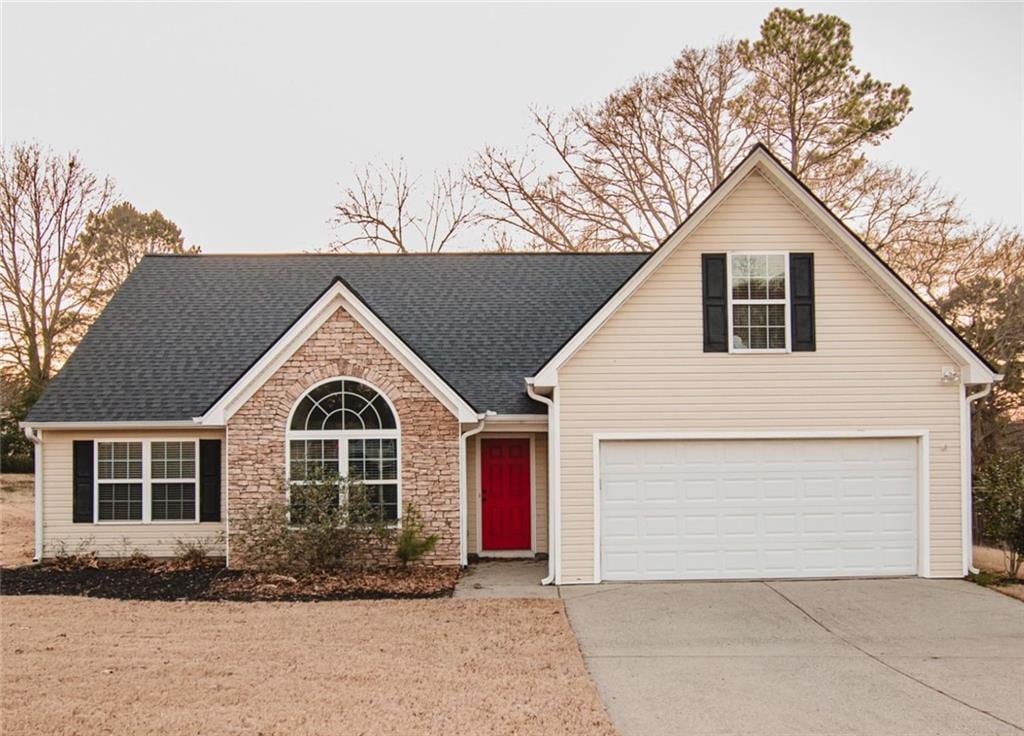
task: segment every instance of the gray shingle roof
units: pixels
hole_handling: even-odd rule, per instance
[[[105,309],[27,417],[32,422],[188,420],[205,412],[339,275],[415,351],[478,411],[493,410],[502,413],[544,413],[544,407],[525,396],[523,378],[534,373],[586,320],[642,262],[647,254],[593,255],[545,254],[455,254],[394,256],[355,255],[195,256],[150,256],[143,259]]]

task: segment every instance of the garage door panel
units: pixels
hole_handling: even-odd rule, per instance
[[[757,440],[612,442],[601,444],[601,546],[602,576],[606,579],[694,579],[909,574],[916,572],[917,441],[910,439],[814,440]]]

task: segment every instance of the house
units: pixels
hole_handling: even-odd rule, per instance
[[[431,558],[435,564],[465,564],[470,556],[549,555],[550,581],[564,584],[622,580],[875,576],[959,577],[971,560],[969,405],[1000,377],[763,147],[757,147],[654,254],[553,254],[197,256],[146,257],[131,275],[24,422],[37,447],[36,556],[84,546],[109,555],[137,549],[151,555],[171,555],[178,540],[212,539],[230,562],[245,511],[319,468],[362,476],[383,519],[396,522],[412,501],[440,541]]]

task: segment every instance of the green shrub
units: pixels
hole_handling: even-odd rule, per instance
[[[1008,576],[1017,578],[1024,562],[1024,452],[1016,452],[994,458],[982,468],[975,484],[974,499],[975,514],[982,540],[1001,548],[1004,553],[1004,565]]]
[[[401,522],[401,528],[397,536],[395,553],[403,566],[420,559],[434,548],[438,541],[437,535],[423,535],[423,521],[415,504],[410,503],[406,506]]]
[[[236,543],[243,566],[279,573],[302,573],[372,565],[382,557],[393,534],[371,503],[365,487],[356,480],[347,480],[334,475],[322,475],[300,483],[291,483],[288,502],[283,492],[273,501],[261,504],[243,516],[239,523],[240,539]]]

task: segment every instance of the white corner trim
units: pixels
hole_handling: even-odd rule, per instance
[[[268,350],[200,417],[195,418],[195,422],[202,425],[225,425],[230,418],[340,307],[350,315],[379,342],[437,398],[460,422],[476,423],[478,414],[467,402],[410,348],[340,280],[334,282]]]
[[[865,271],[880,288],[886,293],[934,340],[962,364],[965,383],[984,384],[999,380],[1000,376],[987,367],[943,321],[924,305],[912,290],[891,272],[861,243],[848,231],[836,217],[803,188],[797,179],[759,145],[740,164],[659,247],[619,289],[535,375],[526,379],[540,390],[552,388],[558,384],[558,369],[599,329],[690,235],[734,190],[755,169],[784,191],[816,225]]]
[[[930,519],[930,461],[929,456],[930,434],[928,429],[884,429],[866,428],[831,430],[809,429],[805,430],[665,431],[596,432],[592,436],[593,514],[593,583],[602,583],[600,507],[601,492],[600,461],[600,445],[601,441],[632,440],[717,440],[740,439],[846,439],[869,438],[913,438],[917,440],[918,486],[917,523],[918,547],[918,577],[931,578]]]
[[[989,395],[991,391],[991,384],[981,390],[972,394],[967,394],[965,388],[960,405],[960,450],[961,496],[962,574],[966,577],[971,570],[973,557],[973,490],[972,403]]]
[[[44,547],[43,540],[43,490],[44,486],[43,479],[43,456],[42,433],[30,427],[23,426],[24,435],[33,443],[34,469],[34,562],[41,562],[43,558]]]

